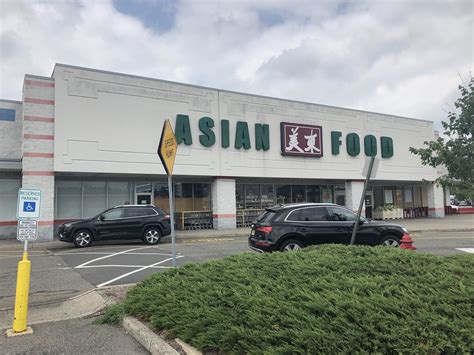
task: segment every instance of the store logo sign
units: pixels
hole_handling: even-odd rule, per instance
[[[318,158],[323,156],[322,130],[322,126],[296,124],[285,122],[280,122],[281,134],[281,155],[297,156],[316,157]]]

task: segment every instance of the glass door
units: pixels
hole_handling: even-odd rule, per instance
[[[152,198],[152,184],[150,183],[137,183],[135,186],[135,196],[136,204],[151,204]]]

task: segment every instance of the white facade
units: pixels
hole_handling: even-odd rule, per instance
[[[420,147],[424,141],[434,139],[433,122],[359,111],[196,87],[156,80],[56,65],[53,75],[55,82],[55,150],[54,171],[59,172],[165,174],[156,152],[164,119],[170,119],[173,125],[178,114],[189,115],[193,139],[192,146],[180,145],[175,165],[174,175],[243,177],[343,179],[361,179],[365,160],[363,152],[356,157],[350,157],[346,152],[344,138],[348,133],[355,132],[362,138],[368,134],[374,134],[378,140],[382,135],[393,138],[394,157],[381,160],[376,178],[381,180],[410,181],[433,180],[437,177],[435,169],[421,165],[418,157],[408,151],[409,146]],[[321,125],[323,129],[324,156],[320,158],[286,157],[280,154],[280,122],[290,122]],[[211,147],[204,147],[199,142],[199,119],[205,116],[211,117],[215,123],[216,143]],[[270,151],[255,151],[254,137],[254,123],[268,124],[270,128]],[[247,150],[234,148],[235,121],[244,121],[248,124],[252,147]],[[223,118],[230,121],[230,147],[222,148],[220,144],[220,122]],[[331,131],[341,131],[343,144],[338,156],[331,155]]]
[[[417,198],[433,217],[444,216],[443,192],[434,185],[421,182],[436,180],[437,170],[420,164],[419,157],[409,153],[409,147],[421,147],[424,141],[434,139],[433,122],[395,116],[233,92],[57,64],[51,78],[25,75],[22,101],[0,100],[0,238],[13,237],[16,223],[12,215],[14,191],[20,186],[41,189],[43,193],[43,209],[40,221],[40,240],[52,240],[54,224],[66,218],[83,218],[121,201],[167,203],[164,187],[165,172],[156,153],[164,121],[169,118],[177,134],[183,135],[183,125],[175,126],[179,114],[189,118],[191,142],[185,139],[178,147],[173,179],[179,184],[176,191],[181,199],[177,205],[181,210],[193,212],[209,209],[213,227],[219,229],[236,228],[242,208],[257,214],[258,209],[241,203],[242,193],[248,198],[253,186],[261,186],[260,208],[265,208],[263,200],[281,202],[277,189],[283,184],[300,184],[303,188],[289,187],[292,202],[307,198],[317,186],[322,185],[321,200],[342,201],[349,208],[357,210],[363,187],[363,168],[367,159],[363,138],[371,134],[371,149],[376,149],[380,162],[368,196],[379,203],[391,203],[385,187],[391,186],[393,196],[415,207]],[[285,133],[282,123],[298,125],[318,126],[322,131],[319,148],[321,157],[282,155],[282,137]],[[382,157],[382,137],[389,137],[393,149],[387,157]],[[360,153],[350,150],[348,137],[358,139]],[[267,124],[269,146],[258,146],[266,136],[262,126]],[[248,133],[250,147],[237,144]]]

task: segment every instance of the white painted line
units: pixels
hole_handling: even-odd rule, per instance
[[[136,248],[130,249],[112,254],[101,257],[94,259],[91,260],[77,266],[74,268],[80,268],[84,266],[99,260],[101,260],[112,257],[118,255],[124,254],[128,252],[142,249],[149,248],[147,247],[143,247],[139,248]]]
[[[76,253],[61,253],[53,254],[54,256],[73,255],[110,255],[115,254],[117,253],[103,252],[78,252]],[[151,255],[168,256],[172,256],[172,254],[158,253],[148,253],[130,252],[126,254],[129,255]],[[181,253],[176,253],[179,254]]]
[[[108,267],[123,268],[145,268],[149,266],[143,265],[87,265],[89,266],[85,266],[81,267],[81,269],[92,268],[104,268]],[[149,267],[152,268],[172,268],[168,266],[152,266],[154,267]]]
[[[98,288],[102,287],[128,276],[132,275],[133,274],[144,270],[158,265],[166,262],[172,260],[172,258],[168,258],[159,262],[149,265],[133,271],[127,273],[110,280],[101,284],[97,285]],[[185,256],[177,256],[176,259],[184,257]]]
[[[107,251],[115,249],[121,249],[125,246],[129,247],[126,245],[120,245],[114,244],[116,245],[94,245],[94,246],[89,249],[91,249],[95,251]],[[65,254],[69,254],[70,253],[72,254],[78,252],[85,252],[84,249],[72,248],[62,252]],[[160,245],[149,245],[144,247],[144,248],[157,249],[162,246]],[[135,244],[138,245],[145,245],[142,243],[140,244]]]
[[[474,254],[474,248],[456,248],[456,250],[458,250],[468,253]]]

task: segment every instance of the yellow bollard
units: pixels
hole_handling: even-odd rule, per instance
[[[28,255],[27,251],[24,251],[22,260],[18,264],[17,284],[16,289],[15,305],[13,327],[13,332],[16,333],[23,332],[27,330],[27,320],[28,302],[30,279],[31,263],[28,259]]]

